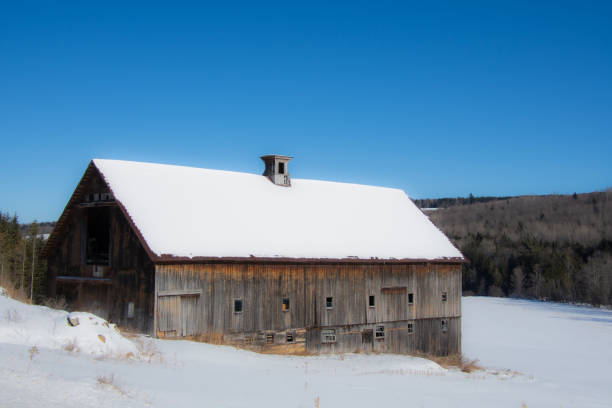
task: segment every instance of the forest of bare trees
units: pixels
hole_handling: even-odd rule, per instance
[[[525,297],[560,301],[612,305],[612,191],[603,192],[568,195],[528,196],[510,198],[464,199],[457,201],[417,200],[417,204],[426,207],[448,206],[428,213],[431,220],[448,235],[469,261],[463,268],[463,286],[464,294]]]

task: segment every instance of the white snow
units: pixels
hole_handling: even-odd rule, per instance
[[[469,374],[441,368],[435,363],[419,358],[394,355],[343,355],[306,357],[263,355],[227,347],[184,341],[142,339],[161,352],[161,361],[150,363],[139,360],[95,357],[85,353],[71,353],[55,347],[45,348],[53,341],[38,341],[39,352],[30,357],[31,342],[6,342],[6,333],[0,339],[0,406],[21,407],[61,407],[162,407],[170,406],[257,407],[315,407],[318,400],[320,407],[388,407],[403,406],[426,407],[522,407],[612,407],[612,390],[609,373],[612,362],[612,311],[585,307],[506,299],[463,297],[463,348],[467,357],[478,358],[487,369]],[[33,330],[30,320],[43,326],[46,319],[55,320],[46,308],[22,305],[22,329]],[[5,320],[6,312],[17,307],[13,302],[0,301],[0,327],[5,333],[14,322]]]
[[[461,254],[415,205],[402,190],[353,184],[297,179],[291,178],[292,187],[276,186],[263,176],[243,173],[137,162],[95,159],[94,164],[100,171],[112,190],[115,197],[125,208],[152,251],[159,256],[168,255],[183,257],[250,257],[398,259],[428,259],[462,258]]]

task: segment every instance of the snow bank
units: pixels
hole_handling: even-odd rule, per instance
[[[461,254],[441,231],[422,213],[403,191],[398,189],[312,180],[292,179],[292,187],[280,187],[273,184],[265,177],[253,174],[148,163],[95,159],[92,161],[108,183],[115,197],[127,211],[151,250],[158,255],[172,255],[182,257],[251,257],[397,259],[431,259],[462,258]]]
[[[0,343],[34,346],[38,348],[61,349],[72,352],[78,352],[94,356],[129,357],[138,358],[139,354],[138,349],[134,343],[121,335],[116,326],[90,313],[78,312],[70,313],[41,306],[28,305],[8,297],[5,290],[0,287]],[[75,325],[78,320],[78,325],[72,326],[69,322],[69,318]]]

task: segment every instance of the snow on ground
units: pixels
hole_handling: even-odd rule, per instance
[[[463,299],[463,347],[467,357],[478,358],[487,369],[469,374],[442,368],[430,361],[407,356],[350,354],[346,355],[304,357],[263,355],[227,347],[183,341],[168,341],[139,338],[152,350],[158,349],[162,356],[161,361],[149,362],[65,351],[49,342],[39,342],[39,352],[30,357],[31,342],[6,341],[9,326],[16,323],[6,320],[7,305],[15,307],[12,303],[0,299],[0,365],[0,406],[19,407],[39,407],[42,400],[47,407],[162,407],[166,406],[257,407],[315,407],[318,400],[319,407],[373,407],[394,406],[429,407],[543,407],[612,407],[612,396],[609,375],[612,358],[612,312],[593,308],[506,299],[469,297]],[[44,316],[54,319],[55,314],[48,309],[22,305],[31,312],[22,312],[21,327],[33,327],[26,323],[29,318],[43,324]]]
[[[0,344],[11,344],[50,349],[78,352],[95,356],[118,357],[137,357],[139,353],[136,345],[121,335],[115,326],[90,313],[76,312],[70,313],[41,306],[28,305],[7,297],[1,290],[0,295]],[[73,322],[71,325],[68,318]]]

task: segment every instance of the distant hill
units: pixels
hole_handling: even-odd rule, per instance
[[[37,223],[38,227],[38,234],[41,235],[50,234],[53,229],[55,226],[56,222],[39,222],[41,223]],[[32,223],[29,223],[25,224],[20,224],[20,234],[25,235],[29,234],[30,226],[31,228]]]
[[[612,191],[583,194],[510,197],[474,197],[450,199],[415,200],[416,204],[424,208],[439,208],[427,213],[432,221],[445,232],[469,260],[469,264],[464,265],[463,288],[465,294],[525,297],[597,304],[612,304]]]

